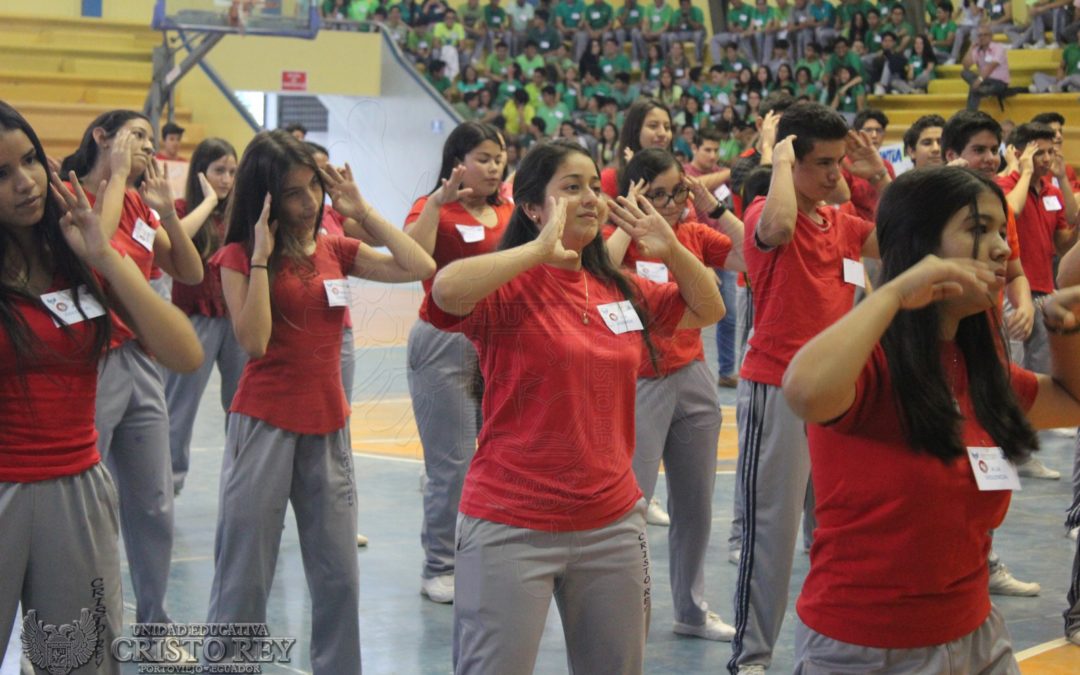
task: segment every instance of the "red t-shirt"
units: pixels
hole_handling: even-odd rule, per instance
[[[149,230],[153,231],[155,237],[160,226],[160,222],[136,190],[130,188],[125,192],[119,225],[111,240],[112,247],[133,260],[148,281],[151,277],[154,259],[153,238],[149,236]],[[116,313],[112,313],[113,321],[110,349],[115,349],[135,337],[133,332]],[[91,206],[96,202],[96,196],[86,193]],[[136,240],[137,235],[141,240]]]
[[[854,405],[831,426],[808,425],[817,521],[809,571],[797,603],[798,615],[808,627],[836,640],[869,647],[907,649],[947,643],[970,633],[983,623],[990,611],[987,558],[992,543],[988,533],[1005,518],[1011,495],[1009,491],[979,491],[967,456],[946,463],[927,454],[913,452],[906,443],[883,349],[878,344],[858,379]],[[963,357],[954,342],[942,343],[942,361],[947,373],[955,376],[954,394],[966,419],[961,439],[969,447],[992,447],[996,444],[977,422],[969,396]],[[1011,382],[1022,410],[1030,410],[1038,390],[1034,374],[1012,365]]]
[[[548,531],[579,531],[602,527],[625,515],[641,496],[631,465],[635,441],[634,411],[637,374],[643,346],[641,330],[614,334],[601,316],[598,306],[624,301],[617,288],[588,274],[589,300],[585,302],[585,273],[542,265],[523,272],[477,304],[469,316],[457,317],[447,314],[433,301],[428,310],[434,327],[464,334],[476,345],[485,384],[482,408],[484,422],[462,492],[460,511],[467,515],[517,527]],[[676,284],[657,284],[631,276],[641,290],[652,336],[671,335],[686,309]],[[582,323],[582,310],[587,307],[589,324]]]
[[[345,306],[330,306],[325,280],[345,281],[361,246],[360,241],[328,235],[315,238],[316,250],[309,260],[315,269],[307,269],[283,257],[271,284],[272,332],[263,358],[248,360],[229,411],[260,419],[278,428],[300,434],[324,435],[344,427],[349,413],[341,379],[340,356]],[[242,243],[231,243],[219,250],[211,260],[212,265],[250,275],[250,258]]]
[[[224,317],[228,314],[224,299],[220,278],[220,270],[203,261],[203,280],[198,284],[193,286],[174,280],[172,292],[172,302],[189,316],[198,315],[214,318]],[[226,223],[223,218],[216,214],[209,216],[211,221],[209,226],[215,230],[217,241],[223,242],[225,238]],[[178,198],[174,203],[178,218],[184,218],[188,212],[186,201]]]
[[[1029,189],[1024,208],[1015,218],[1020,242],[1020,255],[1021,263],[1033,292],[1046,294],[1054,292],[1053,260],[1055,253],[1054,232],[1069,229],[1065,216],[1064,203],[1062,192],[1047,181],[1038,181],[1037,190]],[[997,178],[998,184],[1006,194],[1015,186],[1019,179],[1019,173],[1014,172],[1008,176]],[[1043,200],[1054,201],[1058,208],[1049,211]]]
[[[873,221],[876,216],[877,204],[880,196],[878,190],[874,188],[868,180],[854,175],[850,171],[847,167],[842,167],[841,172],[844,179],[848,183],[851,195],[849,203],[853,206],[858,216],[867,220]],[[883,160],[884,166],[891,178],[895,179],[895,169],[889,160]]]
[[[783,375],[792,357],[804,344],[841,317],[853,307],[855,286],[844,281],[843,258],[860,261],[862,246],[874,229],[873,223],[827,206],[816,209],[824,224],[818,225],[802,212],[798,212],[793,241],[763,252],[756,244],[756,228],[767,198],[759,196],[746,208],[744,252],[749,280],[753,290],[754,328],[740,374],[742,378],[780,387]]]
[[[705,360],[700,328],[676,330],[672,337],[649,335],[656,351],[659,372],[653,368],[647,347],[644,345],[638,377],[653,378],[670,374],[697,360]],[[676,237],[684,246],[708,267],[723,267],[732,248],[731,240],[726,236],[701,223],[695,222],[680,222],[675,227]],[[666,276],[668,282],[675,280],[658,259],[642,256],[635,243],[631,242],[623,259],[623,265],[640,276],[647,271],[638,267],[639,262],[652,263],[665,269],[653,268]],[[605,238],[614,232],[614,228],[609,226],[605,228]],[[726,308],[730,312],[735,308]]]
[[[610,197],[614,199],[619,195],[617,173],[617,169],[613,167],[608,167],[601,170],[600,176],[601,186],[601,190]]]
[[[101,461],[96,444],[98,435],[94,423],[99,354],[91,353],[94,338],[93,323],[85,320],[71,325],[69,332],[57,327],[50,312],[40,300],[30,301],[16,296],[12,301],[15,309],[25,320],[35,352],[22,365],[21,373],[16,367],[14,347],[6,331],[0,331],[0,482],[34,482],[80,473]],[[63,278],[57,277],[47,292],[72,288]]]
[[[495,227],[484,227],[483,238],[475,241],[475,226],[483,226],[459,201],[442,206],[440,211],[433,257],[439,270],[456,260],[492,252],[496,250],[513,211],[513,204],[505,202],[493,207],[497,216],[497,223]],[[419,319],[429,322],[430,301],[431,290],[435,275],[422,282],[425,294],[419,309]],[[414,204],[405,221],[406,226],[418,219],[429,196],[421,196]]]
[[[343,225],[346,217],[328,204],[323,206],[323,216],[319,231],[319,235],[333,235],[341,237],[346,237]],[[343,326],[345,330],[351,329],[353,325],[351,318],[351,311],[345,311],[345,318]]]

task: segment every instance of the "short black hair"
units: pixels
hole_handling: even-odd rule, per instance
[[[795,99],[787,91],[779,90],[771,93],[762,100],[759,110],[759,115],[763,117],[772,112],[782,114],[795,103]]]
[[[301,133],[305,134],[309,131],[304,125],[298,122],[293,122],[285,126],[284,130],[290,134],[296,131],[300,131]],[[435,63],[434,61],[432,65],[434,67]],[[442,64],[445,66],[445,63]]]
[[[541,94],[545,95],[549,94],[553,96],[557,94],[556,88],[550,84],[546,84],[541,90]]]
[[[182,136],[185,132],[186,129],[173,122],[168,122],[161,128],[161,137],[163,138],[174,134]]]
[[[929,128],[938,127],[944,128],[945,124],[945,120],[942,116],[935,114],[930,114],[919,117],[906,131],[903,136],[903,143],[906,150],[912,150],[916,147],[919,138],[924,131]]]
[[[891,37],[895,43],[899,41],[897,34],[893,31],[885,31],[880,34],[883,39],[886,37]]]
[[[1021,150],[1028,144],[1037,140],[1046,140],[1053,141],[1056,137],[1056,133],[1049,125],[1040,123],[1025,123],[1017,126],[1010,135],[1007,142],[1019,150]]]
[[[319,144],[309,141],[304,140],[304,145],[314,154],[321,154],[326,155],[329,159],[329,153],[327,149],[323,146]]]
[[[1047,125],[1054,124],[1065,125],[1065,118],[1059,112],[1044,112],[1036,115],[1029,121],[1032,123],[1046,124]]]
[[[796,159],[801,160],[812,151],[815,144],[819,141],[827,141],[842,140],[848,135],[849,129],[845,119],[836,111],[820,103],[808,102],[795,103],[785,110],[777,126],[776,138],[781,140],[793,134],[795,135],[794,148]]]
[[[946,10],[951,17],[954,11],[954,6],[950,0],[938,0],[937,5],[937,9],[942,9]]]
[[[983,131],[989,131],[995,135],[999,144],[1001,140],[1001,125],[986,113],[979,111],[960,110],[948,119],[943,129],[941,144],[943,158],[947,157],[946,152],[950,150],[956,154],[961,154],[970,141],[971,137]]]
[[[873,108],[865,108],[856,114],[851,127],[856,130],[861,130],[868,120],[873,120],[878,122],[883,129],[888,128],[889,120],[886,114],[881,110]]]
[[[541,116],[536,116],[532,118],[530,123],[538,129],[542,134],[546,134],[546,122]]]
[[[695,132],[693,143],[695,146],[699,146],[706,141],[711,141],[719,143],[723,141],[720,129],[711,127],[705,127]]]

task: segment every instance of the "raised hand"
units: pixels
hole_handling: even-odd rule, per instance
[[[1019,170],[1021,174],[1029,174],[1033,173],[1034,165],[1034,156],[1038,150],[1038,144],[1033,142],[1027,144],[1024,149],[1019,155],[1018,161],[1019,165]]]
[[[215,190],[207,178],[204,172],[199,172],[198,177],[203,196],[203,203],[209,203],[215,208],[219,202],[219,198]]]
[[[796,161],[796,157],[793,144],[797,137],[793,134],[788,136],[773,147],[773,166],[777,166],[782,163],[786,163],[793,167]]]
[[[167,166],[163,171],[156,159],[151,158],[148,163],[140,189],[140,193],[146,204],[156,211],[164,221],[168,213],[174,213],[174,200],[168,180]]]
[[[458,165],[453,169],[449,178],[443,180],[440,188],[431,197],[436,203],[440,207],[454,202],[466,197],[471,196],[473,192],[472,188],[461,188],[460,186],[466,171],[465,165]]]
[[[562,237],[565,225],[567,204],[565,198],[548,197],[546,204],[548,215],[535,242],[544,257],[544,262],[553,263],[572,261],[578,257],[578,252],[564,248]]]
[[[1071,329],[1080,326],[1080,286],[1072,286],[1056,291],[1048,297],[1043,306],[1044,317],[1048,325],[1061,329]]]
[[[266,264],[274,250],[275,242],[275,236],[278,224],[276,220],[271,223],[269,218],[271,203],[271,197],[268,192],[264,200],[264,205],[254,229],[254,242],[251,260],[253,264]]]
[[[110,243],[101,226],[100,217],[101,199],[91,208],[85,192],[79,183],[73,170],[69,174],[69,180],[75,191],[74,194],[61,180],[56,172],[50,172],[50,188],[54,198],[63,214],[59,222],[62,234],[75,254],[96,269],[110,252]],[[105,188],[107,181],[103,181],[98,190],[99,195]]]
[[[995,276],[986,263],[968,259],[955,258],[943,259],[933,255],[929,255],[907,270],[880,289],[890,288],[898,294],[901,308],[910,310],[924,307],[932,303],[963,295],[966,291],[973,290],[983,294],[989,294],[989,284],[994,281]]]
[[[845,147],[848,167],[852,174],[861,178],[870,179],[885,169],[884,163],[866,132],[856,132],[851,130],[845,138]]]
[[[780,115],[770,110],[763,119],[760,131],[762,147],[773,147],[775,143],[777,128],[780,119]]]
[[[695,208],[699,213],[704,215],[713,211],[720,202],[713,193],[696,177],[685,175],[683,180],[691,191]]]
[[[1034,323],[1034,311],[1030,309],[1013,308],[1013,310],[1005,314],[1003,319],[1008,336],[1012,339],[1020,341],[1025,341],[1030,336]]]
[[[620,196],[611,205],[611,220],[631,237],[643,256],[666,260],[677,243],[674,231],[663,216],[658,213],[653,205],[640,192],[640,186],[634,186],[626,197]]]
[[[138,147],[140,142],[129,128],[121,128],[113,137],[110,147],[109,159],[110,171],[112,175],[126,178],[131,173],[131,165],[132,155]]]
[[[324,183],[333,203],[334,208],[342,214],[352,218],[362,224],[369,208],[353,178],[351,168],[347,162],[343,170],[339,170],[328,164],[325,169],[320,170]]]

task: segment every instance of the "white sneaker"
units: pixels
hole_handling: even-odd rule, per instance
[[[431,578],[422,578],[421,594],[427,597],[434,602],[442,604],[449,604],[454,602],[454,574],[449,574]]]
[[[691,636],[715,641],[730,642],[735,634],[735,628],[725,623],[717,613],[709,611],[703,624],[699,625],[694,625],[678,622],[674,622],[674,633],[682,635]]]
[[[1046,467],[1038,457],[1031,456],[1027,461],[1016,466],[1019,476],[1039,479],[1052,480],[1058,480],[1061,476],[1060,472]]]
[[[957,65],[956,64],[956,59],[952,58],[949,58],[945,63],[944,65],[949,66]]]
[[[874,95],[881,96],[885,95],[886,93],[885,87],[879,83],[874,85],[873,91]]]
[[[1065,438],[1075,438],[1077,434],[1077,427],[1063,427],[1061,428],[1056,428],[1048,430],[1044,432],[1056,437]]]
[[[1067,537],[1073,541],[1077,541],[1080,534],[1080,527],[1075,527],[1068,531]]]
[[[1032,44],[1032,48],[1037,49],[1046,49],[1047,47],[1045,40],[1041,39]]]
[[[368,545],[369,541],[368,537],[361,534],[357,534],[356,539],[358,547],[365,547]]]
[[[646,515],[646,520],[647,524],[661,526],[670,526],[670,516],[662,507],[658,499],[654,497],[649,503]]]
[[[1075,645],[1080,646],[1080,630],[1077,630],[1068,635],[1067,638],[1068,641]]]
[[[738,675],[764,675],[766,671],[763,665],[749,665],[747,666],[743,666],[738,669]]]
[[[741,559],[741,550],[730,550],[727,557],[729,563],[736,566],[740,565]]]
[[[1012,576],[1005,565],[1001,565],[990,575],[989,586],[989,594],[996,595],[1027,597],[1036,596],[1040,593],[1041,587],[1039,583],[1021,581]]]

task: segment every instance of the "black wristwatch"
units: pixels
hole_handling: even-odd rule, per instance
[[[713,210],[707,214],[709,218],[716,220],[722,217],[724,213],[726,213],[728,209],[724,206],[722,202],[718,201],[717,207]]]

